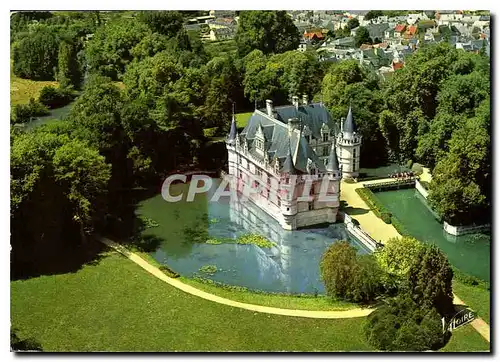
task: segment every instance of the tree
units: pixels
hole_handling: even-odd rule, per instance
[[[408,272],[414,260],[423,248],[423,244],[414,238],[410,237],[403,237],[399,238],[391,238],[385,243],[383,248],[377,250],[374,254],[378,263],[382,269],[386,271],[389,278],[386,280],[386,284],[396,288],[402,289],[402,285],[406,280]]]
[[[375,19],[381,16],[383,16],[383,12],[380,10],[371,10],[367,12],[364,17],[364,20],[370,20]]]
[[[320,265],[321,273],[327,294],[334,298],[340,298],[356,302],[371,302],[381,291],[381,276],[382,272],[371,255],[357,256],[357,250],[346,241],[341,241],[333,244],[327,249],[322,257]]]
[[[348,20],[347,25],[347,29],[350,30],[354,29],[355,28],[359,27],[359,20],[356,18],[352,18]]]
[[[64,248],[73,248],[78,244],[86,241],[86,236],[92,233],[101,221],[106,210],[106,197],[107,185],[110,175],[110,166],[106,164],[102,156],[86,142],[71,137],[60,128],[53,128],[44,125],[31,132],[15,135],[12,141],[11,156],[11,195],[12,255],[14,274],[34,272],[37,265],[33,261],[52,253],[63,255]],[[58,132],[51,132],[52,128]]]
[[[82,80],[83,76],[81,66],[78,61],[76,48],[74,45],[64,41],[62,41],[59,46],[58,57],[58,68],[57,79],[61,88],[71,87],[79,90]]]
[[[387,158],[387,150],[379,145],[385,141],[378,124],[378,116],[382,109],[381,105],[382,101],[379,89],[379,81],[377,76],[364,68],[360,67],[358,62],[350,60],[342,62],[331,67],[323,79],[322,86],[322,98],[325,105],[329,108],[333,118],[339,120],[346,117],[349,106],[351,105],[355,123],[358,129],[357,132],[363,136],[360,159],[363,167],[376,167],[384,163]]]
[[[443,335],[440,316],[435,309],[424,309],[419,306],[407,295],[400,295],[386,301],[383,305],[379,307],[367,317],[367,321],[364,327],[364,333],[369,343],[378,350],[387,351],[415,351],[437,350],[445,345],[450,336],[449,333]]]
[[[55,33],[51,30],[45,27],[39,27],[37,30],[20,40],[13,48],[13,70],[15,75],[22,78],[37,80],[53,80],[55,76],[56,71],[59,45],[59,41]]]
[[[255,49],[261,50],[264,54],[275,53],[281,53],[290,50],[296,50],[300,42],[300,35],[298,30],[291,19],[285,11],[241,11],[239,15],[239,21],[235,39],[240,57],[243,57]]]
[[[415,302],[425,310],[430,310],[434,308],[443,316],[449,315],[454,310],[453,305],[452,282],[453,272],[446,256],[435,246],[429,246],[427,245],[418,253],[409,269],[407,277],[410,295]]]
[[[477,220],[488,220],[491,191],[490,183],[491,179],[491,155],[490,137],[486,127],[482,127],[477,118],[470,118],[464,126],[454,131],[448,144],[449,148],[448,154],[439,160],[433,172],[433,181],[430,185],[429,198],[430,205],[449,223],[453,225],[468,225]]]
[[[355,39],[355,43],[356,47],[359,47],[363,44],[371,44],[372,42],[368,29],[365,27],[359,26],[356,32]]]
[[[146,25],[150,28],[152,32],[164,35],[169,38],[176,36],[178,32],[182,29],[183,23],[183,18],[182,14],[176,11],[141,11],[138,15],[138,20]]]
[[[121,18],[109,21],[103,26],[98,28],[91,40],[88,41],[85,50],[85,58],[90,70],[99,74],[110,77],[114,80],[120,79],[125,70],[126,65],[132,61],[132,56],[131,51],[145,37],[150,33],[148,27],[135,19]]]

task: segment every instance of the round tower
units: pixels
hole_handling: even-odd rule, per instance
[[[349,107],[348,115],[341,126],[341,131],[337,137],[337,154],[340,165],[340,171],[343,179],[351,179],[359,176],[360,151],[362,140],[362,136],[356,133],[351,107]]]
[[[324,176],[328,178],[328,187],[326,193],[327,200],[326,205],[329,209],[328,216],[328,222],[332,223],[336,222],[338,210],[340,205],[340,181],[341,177],[336,151],[335,141],[334,141],[331,148],[326,167],[326,176]]]
[[[280,204],[280,208],[283,219],[282,227],[287,230],[294,230],[298,227],[296,225],[297,205],[297,200],[294,196],[295,188],[294,182],[296,181],[294,177],[297,173],[293,163],[290,147],[289,144],[288,154],[280,170],[280,188],[279,192]]]

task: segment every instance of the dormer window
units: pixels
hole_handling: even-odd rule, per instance
[[[255,135],[255,147],[258,153],[263,154],[264,150],[264,140],[265,142],[263,130],[261,125],[259,125]]]
[[[323,142],[328,142],[329,140],[329,134],[327,133],[323,133]]]

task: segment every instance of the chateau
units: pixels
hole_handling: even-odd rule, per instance
[[[309,103],[307,96],[303,96],[301,103],[296,95],[292,100],[292,105],[273,107],[272,100],[266,100],[266,109],[256,109],[242,132],[238,134],[234,115],[226,144],[228,155],[228,174],[236,178],[237,192],[242,192],[251,182],[253,188],[257,182],[261,190],[259,194],[251,194],[250,200],[279,222],[284,229],[291,230],[317,224],[336,222],[339,205],[341,178],[358,177],[361,136],[356,133],[351,107],[346,118],[340,120],[340,130],[322,103]],[[320,193],[324,177],[327,181],[327,201],[320,201],[318,197]],[[304,191],[311,196],[309,201],[300,201],[299,197],[304,195]],[[277,189],[279,184],[282,191],[278,193],[270,192],[271,188]],[[292,177],[296,177],[295,188],[291,183]]]

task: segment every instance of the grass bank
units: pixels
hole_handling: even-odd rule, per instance
[[[23,338],[31,337],[41,344],[44,351],[365,351],[371,349],[364,339],[362,332],[363,318],[332,320],[321,320],[263,314],[217,304],[185,293],[157,279],[124,257],[111,252],[96,265],[89,265],[74,273],[46,276],[11,283],[11,313],[13,326],[19,330],[18,337]]]
[[[453,292],[467,305],[478,313],[479,317],[481,317],[486,323],[490,324],[490,291],[480,287],[476,286],[468,285],[457,280],[453,280]]]

